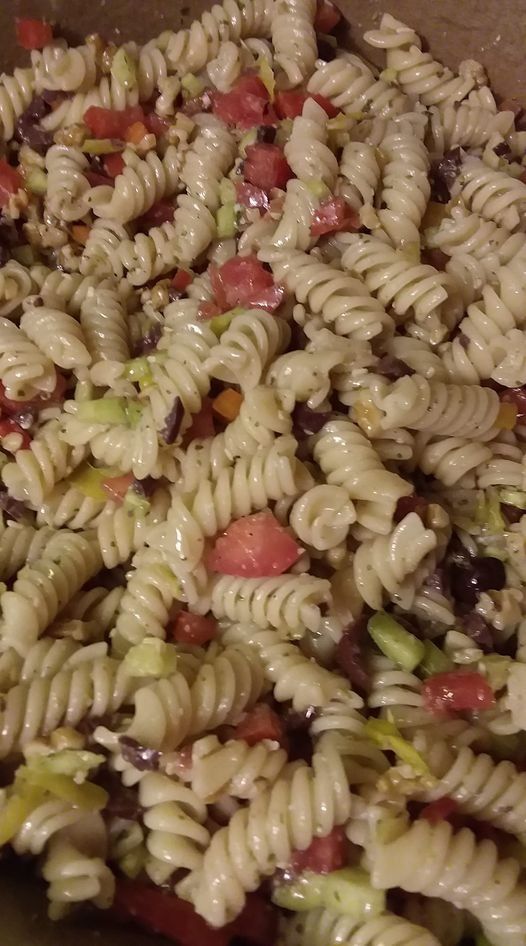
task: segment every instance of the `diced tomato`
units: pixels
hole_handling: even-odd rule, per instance
[[[275,99],[274,106],[279,117],[283,119],[287,118],[292,119],[301,115],[305,102],[310,98],[315,100],[325,111],[329,118],[335,117],[339,114],[339,110],[333,105],[331,101],[324,96],[318,94],[308,93],[301,90],[285,90],[277,93]]]
[[[348,205],[342,197],[332,197],[321,203],[313,215],[313,221],[311,225],[311,235],[318,236],[334,232],[349,231],[355,231],[360,229],[361,225],[359,214],[352,208]]]
[[[181,946],[228,946],[233,933],[232,925],[216,930],[212,929],[195,911],[191,904],[173,895],[142,883],[119,880],[116,887],[113,910],[121,920],[132,920],[154,933],[165,936]]]
[[[250,128],[266,122],[269,102],[269,93],[261,79],[253,74],[245,74],[237,80],[230,92],[226,93],[214,93],[213,98],[213,110],[215,114],[228,124],[236,125],[241,128]]]
[[[284,573],[295,563],[301,554],[301,550],[294,538],[287,532],[270,511],[264,511],[235,520],[216,540],[214,546],[207,555],[207,562],[211,570],[224,574],[247,578],[268,577]]]
[[[424,807],[420,814],[421,817],[426,819],[432,824],[436,824],[444,820],[448,820],[451,815],[455,814],[458,810],[458,805],[455,800],[447,796],[442,797],[430,803]]]
[[[517,418],[520,419],[526,417],[526,387],[519,387],[517,388],[510,388],[501,392],[499,396],[501,401],[513,404],[517,410]]]
[[[108,109],[96,106],[90,106],[84,114],[83,121],[95,138],[111,138],[124,139],[127,128],[135,122],[145,122],[144,111],[140,105],[128,107],[122,110]]]
[[[265,191],[261,188],[247,182],[236,182],[236,199],[239,204],[249,208],[257,208],[267,210],[269,207],[269,199]]]
[[[212,286],[216,300],[222,311],[226,311],[237,306],[250,306],[273,311],[278,307],[284,296],[284,289],[274,285],[272,274],[265,269],[254,255],[244,257],[235,256],[219,267],[210,266],[209,272]]]
[[[244,162],[243,169],[245,180],[268,192],[272,188],[284,188],[287,182],[293,175],[284,155],[280,148],[276,144],[262,143],[246,147],[246,158]]]
[[[125,164],[121,153],[114,153],[113,154],[109,154],[104,157],[103,162],[104,169],[107,175],[112,179],[114,179],[124,171]]]
[[[194,277],[192,273],[183,269],[178,269],[171,281],[171,286],[178,292],[184,292],[192,282]]]
[[[11,452],[16,452],[20,449],[28,449],[31,443],[31,438],[28,432],[21,427],[13,418],[6,418],[4,419],[0,419],[0,443],[5,438],[13,434],[19,434],[20,440],[15,449]],[[3,449],[7,449],[5,444]]]
[[[314,25],[316,31],[325,34],[329,34],[335,27],[339,23],[341,18],[341,14],[337,7],[329,0],[317,0],[317,7]]]
[[[134,921],[150,931],[164,936],[181,946],[228,946],[235,937],[245,938],[256,946],[269,946],[276,941],[277,927],[277,912],[270,903],[256,894],[248,896],[245,908],[235,921],[219,929],[213,929],[195,911],[191,904],[165,891],[138,881],[118,880],[112,912],[121,920]]]
[[[51,25],[39,19],[23,18],[22,19],[16,18],[15,22],[16,26],[16,31],[17,43],[26,50],[40,50],[53,41],[53,33]]]
[[[161,200],[155,204],[142,216],[138,222],[138,229],[145,230],[160,226],[164,223],[173,221],[174,217],[175,208],[173,204],[167,201]]]
[[[9,165],[5,160],[0,159],[0,207],[5,207],[9,202],[10,197],[17,193],[22,186],[22,180],[21,176],[17,170]]]
[[[414,493],[408,496],[402,497],[398,500],[393,518],[395,522],[400,522],[409,512],[416,512],[422,519],[427,509],[429,504],[425,498]]]
[[[66,379],[62,375],[57,373],[55,388],[47,394],[43,393],[30,399],[24,400],[13,400],[6,396],[4,385],[0,382],[0,407],[5,413],[16,415],[23,411],[37,411],[52,404],[61,403],[63,399],[67,383]]]
[[[295,851],[292,856],[291,865],[291,870],[298,874],[308,871],[320,874],[325,874],[343,868],[348,861],[348,842],[343,827],[335,827],[329,834],[324,837],[314,839],[305,851]]]
[[[129,489],[134,481],[133,474],[129,473],[121,476],[106,479],[102,484],[103,489],[112,501],[119,504],[122,503]]]
[[[114,187],[114,179],[106,175],[91,170],[87,170],[82,172],[92,187],[101,186],[105,186]]]
[[[176,642],[199,646],[212,640],[216,637],[218,628],[216,619],[191,613],[183,610],[178,613],[172,628],[172,635]]]
[[[204,398],[202,404],[201,410],[196,414],[192,415],[192,423],[190,427],[184,434],[184,445],[186,445],[195,439],[204,439],[215,435],[215,430],[212,406],[212,402],[210,398]]]
[[[209,320],[223,313],[221,306],[213,302],[201,302],[198,308],[198,320],[203,321]]]
[[[422,688],[422,693],[424,705],[428,711],[437,716],[446,716],[453,712],[459,712],[471,710],[478,711],[489,709],[495,705],[495,698],[492,690],[484,676],[476,671],[462,670],[456,670],[433,675],[427,679]]]
[[[279,716],[271,707],[264,703],[255,705],[244,717],[235,729],[234,738],[245,741],[248,745],[252,746],[263,740],[271,740],[281,744],[285,738],[285,732],[283,724]]]
[[[170,126],[170,124],[168,120],[158,115],[153,111],[145,115],[144,122],[148,130],[158,138],[163,136],[167,131]]]

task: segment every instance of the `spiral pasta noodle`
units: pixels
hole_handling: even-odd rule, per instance
[[[69,370],[77,368],[87,367],[91,362],[91,355],[86,346],[82,327],[73,317],[61,311],[43,306],[27,308],[20,321],[20,328],[26,335],[40,350],[43,354],[58,366]]]
[[[402,946],[439,946],[439,940],[430,932],[398,916],[389,913],[362,923],[351,918],[328,910],[321,909],[308,911],[286,921],[282,934],[282,946],[324,946],[328,942],[347,944],[359,943],[365,946],[383,946],[391,941]]]
[[[466,208],[512,231],[518,228],[524,218],[526,195],[526,184],[501,171],[490,169],[481,161],[473,157],[468,157],[462,166],[457,182],[457,191]]]
[[[242,799],[252,799],[277,780],[287,762],[287,754],[283,749],[262,743],[251,746],[243,740],[229,740],[221,745],[216,736],[206,736],[192,743],[191,764],[189,772],[182,777],[191,784],[192,791],[208,805],[225,794]]]
[[[149,152],[143,160],[130,148],[124,152],[123,157],[125,166],[123,172],[116,178],[114,187],[110,188],[104,185],[94,187],[87,193],[86,200],[88,205],[98,217],[108,218],[123,224],[145,213],[161,198],[171,196],[179,187],[181,158],[175,146],[169,145],[162,159],[155,152]]]
[[[214,347],[205,363],[204,368],[211,376],[227,382],[239,383],[243,391],[252,389],[259,384],[266,369],[276,355],[286,347],[290,334],[287,324],[279,318],[271,319],[256,309],[252,309],[235,316],[227,329],[221,337],[219,344]]]
[[[73,97],[67,97],[52,111],[42,119],[41,124],[46,131],[54,132],[58,129],[82,122],[85,112],[91,107],[105,108],[120,110],[138,104],[138,88],[127,88],[112,75],[102,77],[99,83],[86,92],[82,91],[77,92]]]
[[[308,83],[308,91],[328,98],[337,108],[351,115],[362,112],[385,118],[397,115],[407,110],[408,100],[401,90],[376,77],[366,63],[350,53],[343,56],[338,56],[330,62],[323,63],[315,70]]]
[[[3,515],[0,519],[0,580],[4,581],[12,577],[26,563],[30,563],[38,557],[54,533],[52,529],[46,527],[37,529],[31,526],[12,522],[4,522]]]
[[[209,590],[212,613],[218,618],[226,618],[235,622],[253,622],[260,627],[280,627],[283,623],[292,629],[308,628],[315,631],[321,623],[320,604],[328,599],[329,583],[325,580],[309,575],[284,575],[275,578],[259,579],[232,578],[228,576],[218,576],[211,579]]]
[[[35,88],[38,93],[47,90],[68,92],[87,91],[96,83],[96,63],[93,49],[86,45],[70,48],[62,43],[55,42],[52,46],[47,46],[41,51],[33,51],[31,58],[35,73]]]
[[[3,385],[7,396],[14,400],[25,400],[41,393],[50,393],[56,385],[56,372],[52,361],[41,352],[37,346],[32,343],[25,333],[6,318],[0,318],[0,379]]]
[[[210,835],[204,824],[207,810],[205,805],[198,797],[193,790],[159,773],[147,773],[141,780],[139,787],[139,799],[144,811],[143,819],[146,830],[146,846],[148,854],[145,865],[146,873],[157,883],[165,882],[176,871],[181,869],[194,870],[200,866],[203,852],[210,840]]]
[[[41,429],[30,445],[29,449],[18,450],[14,461],[6,464],[2,471],[2,478],[10,495],[19,500],[28,500],[35,507],[39,506],[59,481],[65,478],[81,463],[84,456],[83,450],[75,447],[71,448],[59,438],[59,421],[49,420]]]
[[[61,145],[55,145],[48,150],[46,157],[46,167],[48,174],[47,181],[46,204],[50,212],[61,219],[70,222],[83,217],[88,211],[87,193],[90,187],[88,180],[83,172],[88,168],[88,160],[79,149]]]

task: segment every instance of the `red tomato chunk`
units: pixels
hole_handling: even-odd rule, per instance
[[[430,803],[424,807],[421,813],[421,817],[426,819],[432,824],[436,824],[447,819],[458,811],[458,805],[456,801],[448,796],[445,796]]]
[[[243,168],[245,180],[267,192],[272,188],[284,188],[287,182],[293,175],[284,155],[280,148],[276,144],[261,143],[246,147],[246,157]]]
[[[16,35],[18,45],[27,50],[40,50],[53,41],[53,33],[51,25],[39,19],[24,18],[20,19],[17,18],[15,22],[16,26]]]
[[[318,236],[334,232],[349,231],[355,231],[361,228],[361,223],[359,214],[350,207],[342,197],[333,197],[323,202],[322,202],[313,215],[313,221],[311,225],[311,235]]]
[[[4,160],[0,158],[0,207],[5,207],[9,202],[10,197],[15,195],[22,186],[22,179],[18,171],[12,167]]]
[[[214,571],[224,574],[247,578],[268,577],[286,572],[299,558],[301,550],[297,543],[278,521],[270,511],[264,511],[234,521],[223,534],[216,539],[215,546],[207,555],[208,566]]]
[[[235,729],[234,738],[242,740],[251,746],[265,739],[282,743],[285,737],[284,728],[280,718],[276,712],[266,703],[257,704],[245,716]]]
[[[217,633],[217,623],[215,619],[191,613],[183,610],[176,617],[173,627],[172,635],[176,642],[189,644],[199,646],[214,639]]]
[[[106,479],[102,484],[102,488],[113,502],[120,504],[124,501],[126,494],[134,482],[134,478],[132,473],[124,474],[124,475]]]
[[[249,128],[266,123],[268,119],[272,120],[272,115],[268,116],[269,96],[267,89],[259,77],[251,74],[246,74],[238,79],[230,92],[226,93],[215,93],[213,97],[213,110],[215,114],[228,124],[235,125],[241,128]]]
[[[262,308],[274,311],[280,304],[284,295],[284,289],[274,285],[272,274],[265,269],[255,256],[240,257],[236,256],[229,260],[218,268],[211,266],[209,272],[216,301],[223,312],[238,306],[248,306]]]
[[[114,179],[123,172],[125,165],[121,154],[117,153],[109,154],[104,157],[103,162],[104,169],[106,173],[110,178]]]
[[[301,114],[305,103],[309,98],[315,100],[324,110],[329,118],[332,118],[339,114],[339,110],[333,105],[331,101],[324,96],[317,94],[305,92],[301,90],[285,90],[277,93],[274,105],[277,115],[283,119],[288,118],[293,119]]]
[[[192,273],[183,269],[179,269],[172,278],[171,285],[177,292],[184,292],[192,282],[194,277]]]
[[[265,209],[269,209],[269,199],[265,191],[261,188],[247,182],[236,182],[236,199],[238,203],[246,207],[252,208]]]
[[[91,105],[84,114],[83,121],[95,138],[124,139],[127,128],[136,122],[145,122],[145,115],[141,106],[131,106],[120,111]]]
[[[424,705],[428,711],[437,716],[448,716],[451,712],[474,711],[480,711],[492,708],[495,704],[495,697],[486,679],[479,672],[464,670],[459,670],[437,674],[428,678],[424,684],[422,690]]]
[[[339,22],[341,18],[341,13],[333,3],[329,0],[318,0],[315,20],[314,25],[317,32],[328,34],[332,31]]]
[[[139,229],[148,230],[154,227],[159,227],[164,223],[169,222],[173,222],[175,209],[174,205],[168,201],[161,200],[155,204],[139,219],[138,224]]]
[[[299,874],[308,871],[321,874],[329,873],[344,867],[348,859],[348,842],[343,827],[335,827],[329,834],[322,838],[315,838],[306,850],[293,852],[291,863],[292,871]]]

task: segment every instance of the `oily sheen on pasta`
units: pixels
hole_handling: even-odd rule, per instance
[[[412,28],[386,12],[364,36],[380,69],[338,44],[340,14],[329,0],[223,0],[188,26],[138,44],[123,37],[120,46],[94,34],[72,47],[44,21],[16,21],[30,62],[0,79],[0,844],[33,865],[47,885],[50,917],[57,920],[88,905],[128,916],[186,946],[525,946],[526,896],[521,848],[526,836],[526,183],[526,142],[520,105],[496,100],[481,63],[441,64]]]

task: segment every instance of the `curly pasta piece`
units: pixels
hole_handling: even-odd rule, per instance
[[[394,128],[381,142],[381,148],[384,164],[382,187],[380,195],[381,209],[376,213],[389,240],[395,248],[402,248],[411,243],[420,244],[419,228],[428,204],[431,189],[428,179],[430,164],[428,152],[422,141],[421,129],[417,129],[411,125],[400,122]]]
[[[319,605],[328,600],[330,588],[330,582],[307,574],[293,575],[284,574],[278,577],[263,579],[253,579],[235,578],[228,576],[215,576],[210,580],[209,593],[211,600],[211,609],[215,617],[238,622],[252,622],[261,628],[286,626],[295,631],[300,631],[305,628],[314,631],[318,629],[322,620]]]
[[[18,263],[14,260],[9,260],[6,264],[0,268],[0,316],[7,316],[16,312],[26,297],[35,290],[35,285],[30,271]]]
[[[24,564],[29,564],[39,557],[46,545],[55,533],[53,529],[45,528],[36,529],[31,526],[11,521],[6,524],[3,516],[0,515],[0,580],[4,581],[13,577]]]
[[[0,379],[4,387],[6,396],[14,400],[27,400],[40,394],[49,394],[55,389],[57,378],[53,362],[41,352],[37,346],[33,344],[26,334],[6,318],[0,318]]]
[[[287,919],[283,925],[281,942],[286,946],[324,946],[328,943],[341,944],[341,946],[387,946],[391,944],[398,946],[442,946],[438,939],[427,930],[391,913],[387,913],[364,922],[358,921],[349,916],[323,909],[318,909],[297,914]]]
[[[51,919],[59,919],[68,914],[72,904],[92,901],[99,909],[107,909],[112,905],[115,889],[115,879],[105,861],[107,856],[107,831],[100,814],[93,814],[80,820],[73,826],[58,833],[51,839],[42,869],[42,875],[49,884],[47,894],[50,902],[49,913]]]
[[[247,0],[242,4],[235,0],[225,0],[221,5],[215,4],[211,10],[206,10],[199,20],[194,20],[189,29],[179,31],[169,37],[166,50],[166,57],[170,68],[183,75],[188,72],[199,72],[209,61],[217,56],[221,43],[229,39],[236,42],[247,37],[270,37],[273,12],[273,3],[269,0]]]
[[[179,189],[180,181],[181,156],[175,146],[169,144],[162,159],[154,152],[149,152],[143,160],[133,150],[128,149],[123,152],[124,170],[115,180],[114,188],[103,185],[94,187],[89,190],[86,198],[89,206],[97,216],[111,219],[123,224],[145,213],[160,199],[170,196]]]
[[[307,79],[313,71],[317,55],[317,43],[314,22],[316,7],[314,0],[275,0],[272,18],[272,40],[276,64],[284,71],[291,86],[297,86]]]
[[[139,800],[143,811],[143,823],[147,829],[146,844],[148,855],[145,865],[145,871],[156,884],[165,883],[174,872],[181,869],[194,870],[201,865],[203,852],[210,842],[210,833],[204,825],[207,814],[207,807],[192,789],[159,773],[144,774],[139,786]]]
[[[291,135],[284,148],[285,157],[296,177],[304,183],[315,180],[321,180],[332,190],[335,185],[338,172],[338,161],[328,145],[328,132],[326,126],[328,116],[320,105],[313,99],[308,98],[305,103],[301,115],[294,119]]]
[[[100,280],[93,280],[93,274],[100,277],[114,275],[121,279],[124,275],[125,259],[130,261],[135,243],[131,240],[129,231],[123,224],[105,217],[100,217],[95,220],[90,230],[80,261],[80,272],[91,279],[91,285],[97,286]],[[141,234],[137,236],[146,239],[147,234]]]
[[[478,214],[466,211],[464,207],[452,207],[450,218],[446,216],[437,229],[428,229],[425,234],[425,242],[428,247],[439,249],[453,259],[458,255],[472,258],[483,267],[487,281],[492,281],[499,266],[506,266],[526,245],[526,234],[519,232],[512,234],[505,228],[497,225],[493,220],[486,220]]]
[[[227,40],[219,45],[217,56],[208,63],[207,68],[208,76],[214,87],[222,92],[226,92],[230,91],[242,72],[244,63],[243,49],[239,47],[231,41]]]
[[[33,97],[35,74],[33,68],[15,68],[13,75],[3,74],[0,78],[0,133],[4,142],[10,141],[13,137],[17,120],[22,113],[29,105]]]
[[[119,564],[125,563],[144,543],[146,535],[152,527],[164,521],[170,505],[169,491],[160,486],[150,498],[149,508],[146,514],[140,512],[135,513],[124,505],[118,506],[110,502],[98,519],[97,528],[97,537],[101,550],[103,562],[106,568],[114,568]]]
[[[360,698],[353,694],[346,680],[309,659],[295,644],[281,638],[274,629],[264,629],[249,623],[235,626],[226,631],[224,638],[225,642],[247,644],[256,649],[265,671],[265,676],[272,682],[274,697],[278,702],[292,701],[294,710],[301,713],[306,711],[309,706],[322,707],[330,701],[336,699],[345,700],[349,707],[357,707],[362,705]]]
[[[19,571],[12,590],[4,593],[2,600],[3,619],[0,625],[0,637],[2,649],[12,647],[23,657],[51,622],[87,581],[99,571],[101,564],[100,552],[92,537],[63,530],[57,533],[45,546],[40,557]]]
[[[41,51],[33,50],[31,54],[31,61],[35,71],[35,89],[39,94],[44,90],[70,92],[87,91],[95,84],[97,72],[94,49],[87,45],[69,48],[65,42],[55,40],[52,45],[45,46]]]
[[[476,157],[468,156],[462,166],[453,190],[452,195],[460,198],[467,209],[479,214],[484,218],[504,227],[510,232],[517,229],[524,224],[526,209],[526,184],[502,171],[492,169]]]
[[[85,216],[89,209],[87,194],[90,189],[90,184],[84,172],[89,169],[88,160],[79,148],[63,145],[54,145],[47,151],[45,161],[48,174],[45,201],[47,209],[59,219],[69,223]]]
[[[251,652],[237,647],[227,648],[212,660],[201,665],[193,682],[189,685],[182,672],[171,678],[163,679],[137,690],[134,697],[135,713],[126,735],[135,739],[142,745],[169,751],[175,749],[190,736],[197,736],[227,724],[235,725],[244,711],[256,703],[263,689],[263,672],[258,659]]]
[[[91,661],[80,661],[72,669],[62,670],[49,677],[34,679],[11,688],[5,698],[5,704],[1,714],[2,730],[0,737],[0,757],[4,758],[14,751],[19,751],[37,737],[49,735],[61,725],[76,727],[85,717],[96,718],[115,711],[125,704],[129,703],[137,686],[137,680],[128,675],[122,664],[108,657],[104,657]]]
[[[415,439],[415,445],[414,456],[418,466],[426,475],[432,475],[446,486],[453,486],[481,465],[485,469],[488,461],[493,457],[493,451],[489,445],[456,437],[430,437],[425,433],[418,435]]]
[[[86,92],[78,92],[72,97],[68,97],[52,111],[42,119],[41,124],[46,131],[55,132],[61,128],[82,122],[85,113],[91,106],[120,110],[138,104],[138,87],[128,89],[112,75],[103,77],[98,85]]]
[[[367,696],[367,705],[370,710],[379,710],[381,716],[394,719],[401,731],[406,732],[408,728],[412,730],[416,727],[428,727],[434,720],[424,708],[422,693],[422,682],[417,676],[400,668],[389,659],[379,655],[372,658],[370,665],[370,690]]]
[[[330,100],[335,107],[351,115],[362,112],[383,118],[388,118],[409,111],[409,101],[406,95],[396,86],[376,77],[368,65],[356,55],[345,53],[328,62],[322,62],[312,75],[306,88],[309,92],[322,95]]]
[[[99,288],[89,291],[81,307],[80,322],[86,346],[94,365],[100,362],[109,361],[115,363],[122,363],[128,360],[130,356],[128,324],[126,306],[117,288]]]
[[[12,841],[13,848],[18,855],[30,854],[36,856],[42,854],[52,837],[65,828],[77,823],[82,813],[70,803],[57,799],[50,799],[37,805],[26,818]]]
[[[20,328],[26,335],[40,350],[47,357],[58,366],[68,370],[78,369],[89,366],[91,362],[91,356],[86,345],[83,329],[73,317],[56,309],[45,306],[38,306],[26,309],[20,321]]]
[[[345,540],[350,526],[356,520],[356,511],[347,491],[340,486],[327,484],[314,486],[295,502],[290,514],[289,522],[299,539],[304,543],[318,550],[323,551],[338,545]]]
[[[476,754],[469,746],[463,746],[456,754],[446,742],[433,742],[429,740],[424,749],[426,762],[439,783],[425,792],[425,801],[431,801],[446,795],[457,802],[461,811],[522,839],[525,835],[526,774],[519,771],[511,761],[505,760],[497,763],[486,753]]]
[[[215,735],[209,735],[193,742],[191,749],[191,765],[180,775],[184,780],[190,782],[192,790],[207,805],[212,804],[224,795],[246,800],[254,798],[266,788],[274,783],[280,775],[287,761],[287,753],[276,744],[262,741],[254,745],[247,744],[244,740],[232,739],[222,744]]]
[[[174,251],[177,259],[183,264],[191,264],[203,254],[216,235],[216,224],[215,217],[200,199],[189,194],[181,194],[177,200],[177,207],[174,217],[175,224]]]
[[[141,286],[160,275],[170,271],[176,267],[179,257],[176,243],[177,239],[177,232],[174,224],[168,221],[157,227],[151,228],[147,234],[139,233],[131,240],[125,232],[122,239],[113,238],[113,230],[106,227],[101,229],[92,239],[88,238],[84,255],[86,259],[86,267],[90,270],[99,268],[100,260],[105,260],[115,275],[119,277],[124,275],[132,286]]]
[[[81,447],[70,447],[60,436],[60,423],[55,420],[50,420],[42,426],[32,441],[29,448],[18,450],[14,461],[5,465],[2,471],[2,478],[9,493],[14,498],[21,501],[29,500],[33,507],[38,507],[51,492],[57,483],[67,477],[83,460],[84,452]]]
[[[496,424],[500,409],[500,401],[496,391],[474,385],[455,385],[429,381],[415,374],[410,377],[404,377],[374,393],[359,397],[355,407],[355,415],[360,425],[366,429],[387,430],[403,425],[410,429],[427,431],[431,434],[464,437],[468,439],[490,439],[496,434]],[[375,410],[379,413],[373,417]]]
[[[338,191],[355,210],[359,210],[362,206],[373,203],[381,174],[375,148],[366,142],[350,141],[345,145],[341,156],[339,172],[341,176],[338,185]]]
[[[281,257],[283,250],[307,250],[312,246],[314,241],[310,231],[313,214],[318,205],[319,201],[305,183],[294,178],[287,183],[281,218],[277,226],[265,217],[252,226],[262,229],[258,258],[265,262],[271,262],[275,260],[277,253]],[[252,228],[247,228],[245,241],[241,236],[240,245],[245,256],[249,250],[249,242],[253,237]]]
[[[101,288],[108,284],[93,276],[85,276],[78,273],[63,273],[57,270],[49,271],[42,267],[32,267],[31,274],[39,283],[38,294],[46,306],[63,310],[76,317],[80,315],[82,305],[93,288]],[[119,291],[123,298],[126,298],[127,291],[121,284]],[[30,304],[35,304],[33,299]]]
[[[512,111],[496,111],[476,105],[471,105],[468,101],[462,103],[457,107],[450,105],[445,105],[440,108],[434,107],[430,109],[431,116],[430,127],[434,152],[441,154],[455,147],[472,148],[479,148],[491,140],[492,136],[496,133],[505,137],[513,129],[514,121],[514,115]]]
[[[419,566],[425,566],[425,558],[436,548],[437,538],[434,531],[426,528],[417,513],[408,513],[395,527],[389,535],[382,535],[372,540],[363,542],[356,551],[353,562],[354,575],[357,587],[365,602],[376,611],[382,609],[383,588],[397,604],[405,610],[410,606],[415,594],[415,585],[414,574]]]
[[[327,479],[328,484],[344,488],[350,498],[355,501],[357,522],[373,531],[386,534],[390,531],[397,501],[412,492],[412,486],[396,474],[386,470],[373,446],[356,425],[347,419],[330,421],[324,425],[315,444],[313,453]]]
[[[344,823],[349,818],[351,799],[342,762],[329,737],[325,737],[316,747],[311,767],[300,762],[293,764],[273,786],[262,793],[248,805],[235,813],[227,826],[216,833],[204,855],[202,866],[182,881],[178,888],[178,893],[191,901],[198,912],[213,926],[221,926],[238,915],[244,905],[246,893],[258,888],[262,877],[271,875],[277,867],[285,867],[290,861],[292,851],[306,849],[314,837],[326,835],[336,825]]]
[[[452,304],[448,302],[448,292],[453,287],[447,274],[437,271],[430,265],[411,262],[405,255],[375,238],[361,235],[351,235],[346,238],[346,247],[342,257],[342,266],[363,279],[370,293],[377,297],[382,306],[390,307],[398,318],[396,322],[403,322],[413,315],[418,323],[424,323],[427,317],[436,313],[447,319]]]
[[[395,71],[397,83],[405,93],[413,98],[418,98],[425,106],[442,105],[452,105],[463,100],[476,87],[485,83],[485,76],[481,66],[470,61],[462,62],[459,67],[459,74],[455,75],[451,70],[434,60],[431,54],[422,52],[420,39],[412,29],[389,14],[383,14],[379,29],[366,32],[364,38],[370,45],[387,50],[387,69]]]
[[[328,264],[318,261],[307,253],[299,252],[281,255],[271,263],[276,281],[285,285],[289,292],[293,293],[299,302],[308,306],[311,312],[321,315],[325,324],[329,325],[336,334],[359,340],[368,340],[391,329],[393,324],[391,316],[387,314],[380,301],[373,298],[362,282]]]
[[[216,212],[220,204],[219,184],[232,165],[236,152],[236,145],[233,137],[223,122],[213,116],[204,115],[195,117],[198,124],[197,135],[185,155],[180,175],[182,183],[186,186],[188,194],[200,200],[210,211]]]
[[[432,825],[425,820],[417,820],[401,837],[386,845],[371,845],[368,850],[373,885],[381,889],[400,887],[404,890],[442,899],[460,908],[467,909],[479,920],[485,932],[496,946],[520,946],[526,932],[526,902],[524,886],[519,880],[520,865],[511,858],[499,859],[496,845],[488,839],[477,842],[474,834],[466,827],[455,833],[447,820]]]
[[[243,391],[247,391],[259,384],[265,371],[274,359],[288,344],[290,337],[290,328],[279,316],[268,319],[268,315],[257,309],[252,309],[235,316],[227,329],[222,335],[219,344],[214,347],[204,365],[204,370],[213,377],[226,382],[239,384]]]

